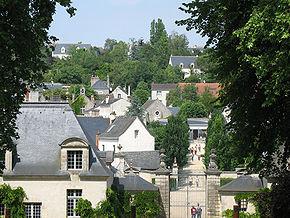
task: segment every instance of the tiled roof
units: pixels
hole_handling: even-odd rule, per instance
[[[95,82],[92,86],[93,89],[96,90],[109,90],[108,85],[107,87],[107,82],[105,81],[99,80]]]
[[[101,134],[108,128],[109,124],[110,123],[109,118],[97,117],[82,117],[80,115],[77,119],[85,134],[87,138],[90,145],[95,146],[96,144],[96,137],[97,131],[100,135]]]
[[[182,65],[183,63],[183,68],[191,68],[191,66],[192,62],[195,66],[196,62],[196,59],[198,59],[194,56],[172,56],[170,57],[171,61],[173,67],[179,67],[181,63]]]
[[[179,86],[182,90],[183,89],[187,86],[190,85],[195,85],[196,87],[196,91],[198,95],[202,94],[208,89],[211,94],[217,97],[218,95],[218,93],[221,88],[220,89],[220,84],[218,83],[178,83],[178,88]]]
[[[151,86],[151,90],[154,91],[169,91],[175,89],[177,86],[177,84],[173,83],[168,83],[162,84],[152,83]]]
[[[137,118],[135,117],[123,116],[119,116],[121,117],[117,117],[115,121],[109,126],[105,132],[100,135],[100,138],[117,138],[123,134]]]
[[[151,183],[145,180],[139,176],[132,172],[128,173],[130,174],[125,175],[125,177],[119,177],[121,178],[115,177],[114,178],[113,184],[117,186],[119,190],[132,191],[130,192],[149,191],[158,191],[158,187],[155,186]]]
[[[4,173],[3,176],[13,176],[15,175],[22,176],[57,175],[66,175],[68,172],[60,172],[60,155],[61,149],[60,144],[65,140],[71,138],[77,138],[86,141],[88,141],[78,122],[73,112],[68,103],[53,103],[41,102],[33,103],[24,103],[20,110],[21,113],[17,116],[17,120],[16,124],[18,128],[17,132],[18,132],[20,138],[15,141],[17,148],[18,161],[15,164],[13,171]],[[89,173],[95,176],[104,176],[109,175],[107,169],[104,168],[97,157],[91,158],[90,169],[87,173]],[[92,150],[92,155],[95,155]]]
[[[246,175],[242,175],[230,182],[220,188],[219,191],[224,192],[253,192],[257,191],[263,187],[261,180],[259,178]]]
[[[91,44],[75,44],[63,43],[61,44],[56,44],[54,48],[53,54],[68,54],[70,49],[73,47],[79,47],[81,49],[88,49],[92,47]],[[64,47],[65,49],[65,53],[61,53],[61,49]]]
[[[128,164],[133,163],[131,164],[135,167],[140,167],[141,169],[148,170],[155,170],[159,168],[160,162],[160,158],[159,151],[138,151],[134,152],[123,152],[125,156],[125,160]]]

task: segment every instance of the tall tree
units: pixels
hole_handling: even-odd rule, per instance
[[[178,114],[179,116],[185,120],[188,118],[202,118],[207,117],[207,112],[206,108],[201,102],[185,101],[181,104],[180,110]]]
[[[137,87],[134,91],[133,94],[133,98],[138,98],[140,102],[142,105],[147,101],[150,96],[150,90],[148,86],[148,84],[143,81],[142,81],[138,83]]]
[[[178,34],[177,32],[173,32],[169,37],[169,46],[171,55],[183,56],[187,56],[191,55],[191,53],[188,46],[189,44],[189,42],[187,38],[184,34]]]
[[[10,149],[14,148],[13,139],[17,137],[15,129],[16,116],[19,112],[20,105],[23,101],[26,89],[26,85],[40,80],[42,73],[46,67],[43,54],[41,51],[46,45],[50,43],[50,39],[48,35],[48,29],[53,19],[52,17],[55,12],[57,3],[65,7],[72,17],[75,10],[71,6],[71,0],[50,0],[36,1],[28,0],[24,1],[10,0],[0,2],[0,64],[0,94],[0,143],[1,149]]]
[[[179,117],[169,117],[167,126],[166,126],[164,139],[161,147],[166,150],[165,151],[166,157],[166,162],[167,166],[172,166],[174,162],[174,158],[176,157],[177,162],[180,168],[186,165],[188,160],[187,157],[189,145],[189,140],[188,142],[189,134],[189,129],[187,124],[184,120]]]
[[[144,108],[143,110],[142,105],[139,99],[137,98],[133,98],[131,102],[131,106],[129,107],[127,112],[126,115],[129,116],[135,116],[139,117],[143,122],[144,116]]]
[[[188,30],[194,28],[204,36],[208,37],[208,44],[213,44],[214,51],[219,58],[218,79],[222,84],[223,88],[221,99],[222,105],[228,105],[231,111],[231,122],[228,126],[234,130],[240,157],[247,157],[249,161],[248,169],[259,170],[263,173],[288,174],[287,167],[287,160],[290,156],[290,111],[290,73],[289,57],[290,45],[289,41],[290,37],[289,22],[290,13],[289,8],[290,4],[288,0],[271,1],[267,0],[235,1],[199,1],[183,4],[182,10],[189,14],[190,18],[177,23],[181,25],[186,25]],[[273,204],[273,210],[279,207],[282,211],[278,214],[274,213],[272,217],[280,217],[283,213],[286,217],[290,212],[289,206],[284,200],[280,191],[280,205]],[[281,176],[278,182],[283,184],[285,176]]]

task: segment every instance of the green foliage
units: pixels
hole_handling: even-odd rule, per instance
[[[289,108],[290,96],[290,73],[289,57],[290,45],[289,21],[290,13],[288,0],[270,1],[266,0],[256,1],[201,1],[197,0],[183,5],[182,10],[191,17],[177,23],[181,25],[186,25],[188,30],[194,28],[202,35],[208,37],[208,45],[212,43],[214,56],[217,57],[217,79],[222,85],[221,104],[229,106],[231,113],[231,121],[228,126],[233,130],[238,150],[240,156],[248,159],[248,169],[258,171],[263,170],[262,174],[283,174],[286,170],[287,160],[290,156],[289,122],[290,118]],[[277,158],[280,165],[278,169],[273,162],[273,157]],[[278,151],[281,151],[279,155],[272,155]],[[279,149],[283,146],[284,150]]]
[[[243,164],[243,160],[237,155],[236,150],[236,145],[232,137],[232,133],[226,129],[226,125],[225,120],[220,110],[218,110],[213,113],[211,118],[209,121],[208,125],[206,142],[205,151],[205,155],[204,162],[205,166],[208,166],[210,152],[213,147],[216,151],[217,157],[217,164],[220,170],[234,170],[239,164]]]
[[[75,101],[70,104],[75,114],[80,115],[81,113],[81,108],[84,108],[85,106],[85,101],[84,96],[80,95],[75,99]]]
[[[44,95],[45,99],[49,100],[50,99],[54,96],[59,96],[62,100],[66,100],[70,96],[68,90],[67,90],[60,88],[59,89],[55,89],[45,90],[43,93],[43,97]]]
[[[167,97],[167,101],[168,105],[171,105],[175,107],[179,106],[180,107],[184,101],[195,101],[197,100],[197,96],[196,89],[195,85],[187,85],[182,89],[179,87],[175,88],[175,89],[170,91]]]
[[[65,7],[72,17],[75,8],[71,8],[71,0],[44,0],[40,2],[36,2],[31,0],[23,1],[10,0],[8,1],[0,1],[1,20],[0,29],[0,61],[1,65],[0,72],[0,109],[0,144],[2,149],[11,149],[15,148],[13,141],[18,136],[15,130],[16,122],[16,117],[19,112],[20,106],[24,99],[24,95],[26,91],[26,85],[35,82],[41,82],[43,72],[47,69],[47,59],[46,52],[43,52],[46,45],[51,43],[51,39],[48,35],[48,29],[52,21],[52,18],[56,10],[56,3]]]
[[[177,32],[173,32],[169,37],[169,46],[171,53],[171,55],[176,56],[190,56],[191,54],[188,47],[189,43],[188,39],[187,38],[184,34],[178,34]]]
[[[154,192],[144,191],[139,193],[138,193],[134,196],[134,200],[133,203],[136,207],[136,214],[138,218],[153,218],[158,217],[161,211],[160,202],[160,197],[159,192]]]
[[[147,101],[150,96],[151,92],[150,94],[150,88],[149,90],[148,84],[143,81],[142,81],[138,83],[137,87],[133,93],[133,98],[135,98],[139,100],[139,101],[142,105]]]
[[[184,101],[181,106],[178,114],[181,118],[185,120],[188,118],[203,118],[207,116],[207,111],[205,107],[202,103],[198,102],[188,101]]]
[[[0,186],[0,203],[10,210],[11,217],[23,218],[25,217],[25,213],[23,201],[26,199],[26,195],[24,191],[21,187],[17,187],[16,189],[13,189],[9,186],[11,185],[4,184]]]
[[[156,217],[160,214],[161,210],[161,205],[160,196],[158,192],[151,192],[145,191],[134,194],[127,192],[117,190],[113,185],[112,188],[107,189],[106,194],[106,200],[99,202],[95,209],[88,200],[81,199],[78,201],[76,210],[82,218],[100,218],[98,217],[107,218],[125,218],[130,216],[131,210],[132,205],[136,206],[136,214],[138,218],[151,218]]]
[[[198,97],[198,101],[203,105],[204,105],[205,108],[207,112],[207,116],[208,115],[212,112],[213,112],[215,105],[217,104],[216,99],[210,92],[208,88],[207,88],[204,93],[200,94]]]
[[[144,110],[140,101],[138,98],[133,98],[131,102],[131,106],[129,108],[128,106],[128,111],[126,113],[127,116],[135,116],[139,117],[143,122],[144,116]]]
[[[221,187],[225,185],[234,180],[233,178],[220,178],[220,185]]]
[[[256,214],[251,214],[247,212],[240,211],[239,214],[239,218],[260,218],[260,216]],[[234,214],[233,211],[234,210],[228,209],[224,211],[223,210],[222,217],[227,218],[232,218]]]
[[[189,140],[188,142],[189,134],[189,129],[187,124],[184,120],[179,117],[169,117],[168,120],[168,124],[166,125],[164,138],[162,142],[161,148],[165,149],[165,154],[166,156],[165,161],[167,165],[168,166],[172,166],[174,161],[174,157],[176,157],[177,162],[180,168],[187,164],[187,157],[189,145]]]
[[[160,124],[160,123],[156,121],[148,124],[147,127],[152,136],[154,136],[155,140],[155,150],[160,150],[162,146],[163,141],[165,137],[165,134],[166,126]]]

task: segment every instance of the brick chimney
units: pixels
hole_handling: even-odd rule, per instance
[[[91,77],[91,85],[92,87],[95,83],[96,82],[100,79],[98,78],[100,77],[93,75]]]
[[[99,130],[97,130],[96,135],[96,145],[97,149],[99,149],[99,145],[100,135]]]

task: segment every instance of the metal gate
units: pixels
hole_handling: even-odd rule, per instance
[[[191,218],[191,206],[197,207],[198,203],[202,210],[201,217],[204,218],[205,216],[205,203],[206,205],[205,196],[206,196],[205,189],[206,182],[204,173],[192,173],[184,175],[178,175],[178,180],[176,183],[176,187],[171,187],[170,196],[170,218]]]

